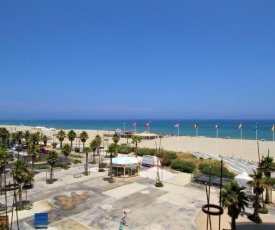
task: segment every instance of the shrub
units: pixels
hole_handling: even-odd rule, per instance
[[[199,169],[201,172],[201,173],[209,175],[210,167],[211,165],[211,175],[215,176],[220,177],[221,173],[220,166],[216,164],[207,164],[203,163],[199,165]],[[231,178],[233,179],[235,175],[234,173],[228,171],[228,169],[223,166],[222,168],[223,172],[223,177],[227,178]]]
[[[54,142],[51,144],[53,148],[56,148],[57,144],[57,142]]]
[[[170,166],[172,162],[172,159],[170,158],[163,158],[161,161],[161,165],[166,166]]]
[[[157,182],[156,184],[155,182],[155,187],[163,187],[163,183],[161,182]]]
[[[165,151],[163,155],[164,158],[176,159],[177,157],[177,156],[176,152],[170,151]]]
[[[59,167],[63,168],[65,166],[61,163],[57,163],[56,164],[55,163],[53,167],[55,167],[53,168]]]
[[[137,154],[139,156],[148,155],[152,155],[153,156],[155,154],[155,150],[154,149],[146,148],[139,148]]]
[[[107,167],[107,163],[105,162],[100,162],[99,164],[99,168],[106,168]]]
[[[264,214],[268,214],[268,209],[263,207],[261,208],[259,208],[259,213]]]
[[[82,157],[76,154],[71,154],[73,153],[69,154],[69,157],[76,158],[80,158]]]
[[[118,152],[124,154],[128,154],[132,152],[132,147],[126,144],[121,144],[119,147]]]
[[[80,151],[80,148],[79,147],[75,147],[74,151],[77,153],[81,152]]]
[[[73,164],[77,164],[82,163],[80,160],[76,159],[75,159],[73,163]]]
[[[189,173],[192,173],[195,167],[194,163],[192,162],[182,161],[184,160],[181,160],[177,159],[173,161],[171,165],[171,168],[177,170]]]

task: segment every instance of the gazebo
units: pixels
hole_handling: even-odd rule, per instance
[[[117,157],[112,159],[112,169],[114,176],[119,177],[124,177],[122,178],[138,176],[139,174],[140,163],[138,159],[134,157]]]

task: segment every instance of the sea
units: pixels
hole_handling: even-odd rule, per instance
[[[272,131],[273,124],[275,124],[275,120],[193,120],[188,120],[0,120],[0,125],[14,125],[18,126],[22,125],[35,127],[40,126],[47,128],[65,129],[82,130],[100,130],[113,131],[119,129],[122,131],[131,131],[142,132],[146,131],[163,135],[198,136],[202,137],[219,138],[244,139],[253,140],[274,141],[274,131]],[[193,128],[195,124],[197,124],[197,128]],[[242,125],[241,129],[238,127]],[[149,124],[149,126],[145,126]],[[136,124],[136,126],[132,125]]]

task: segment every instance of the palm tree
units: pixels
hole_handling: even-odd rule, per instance
[[[88,133],[86,131],[82,131],[79,136],[79,138],[83,144],[83,148],[84,150],[85,143],[89,138]]]
[[[266,195],[265,199],[265,203],[267,204],[271,203],[272,197],[272,188],[271,177],[271,173],[275,171],[275,164],[272,157],[269,156],[269,150],[268,152],[268,156],[265,157],[263,156],[261,161],[259,165],[259,169],[263,171],[265,177],[266,185],[266,191],[265,195]]]
[[[50,139],[51,138],[46,135],[42,135],[41,138],[42,142],[43,140],[44,146],[47,146],[48,139],[49,141]]]
[[[16,134],[16,138],[19,144],[21,144],[22,143],[23,133],[22,131],[17,131]]]
[[[6,130],[8,129],[4,127],[0,127],[0,138],[2,142],[2,143],[6,143],[9,137],[9,135],[10,135],[8,130]]]
[[[132,135],[132,143],[135,144],[135,154],[137,158],[138,143],[140,143],[142,139],[142,138],[143,137],[134,135],[133,137]]]
[[[10,136],[11,140],[11,143],[14,145],[16,143],[17,139],[17,133],[16,132],[12,132]]]
[[[263,174],[261,170],[256,170],[258,171],[253,170],[253,174],[248,175],[254,180],[248,182],[248,184],[252,186],[253,187],[253,191],[255,194],[254,212],[253,213],[249,218],[253,221],[257,223],[261,223],[262,221],[259,215],[259,198],[260,194],[262,194],[264,190],[265,182],[263,176]]]
[[[114,182],[113,175],[112,164],[112,160],[113,154],[116,154],[118,150],[118,146],[117,143],[113,143],[109,145],[108,148],[107,152],[110,153],[110,172],[109,183],[113,183]]]
[[[88,153],[91,152],[91,148],[89,147],[85,147],[83,150],[83,151],[86,155],[86,159],[85,172],[85,176],[89,175],[88,174]]]
[[[11,177],[12,175],[14,179],[19,185],[19,203],[21,207],[22,205],[22,188],[22,183],[28,183],[32,181],[33,181],[34,175],[34,173],[30,171],[28,165],[27,167],[26,163],[20,160],[18,160],[11,169],[10,171]]]
[[[0,187],[2,188],[3,186],[2,187],[3,181],[3,176],[2,178],[3,173],[5,173],[6,166],[8,163],[8,156],[6,147],[3,145],[4,146],[0,146]],[[4,184],[6,184],[6,178],[4,175]],[[2,189],[1,190],[1,195],[2,193]]]
[[[64,168],[67,169],[68,169],[68,157],[71,152],[71,148],[69,144],[67,143],[65,144],[64,145],[61,150],[62,153],[65,157],[65,163]]]
[[[67,137],[71,143],[71,150],[72,148],[72,144],[74,140],[76,137],[76,133],[72,130],[70,130],[67,135]]]
[[[97,148],[97,141],[98,140],[94,139],[90,142],[90,147],[93,153],[93,161],[92,162],[93,164],[96,163],[95,160],[95,152]]]
[[[23,136],[28,147],[29,148],[30,139],[31,133],[29,130],[25,130],[23,133]]]
[[[117,144],[119,142],[120,138],[119,134],[116,132],[113,136],[112,138],[113,142]]]
[[[60,130],[57,134],[56,136],[57,138],[60,142],[60,148],[62,148],[62,143],[64,140],[66,136],[66,132],[62,130]]]
[[[99,161],[98,161],[100,165],[100,159],[99,148],[102,143],[102,137],[100,135],[96,135],[95,140],[96,138],[97,148],[97,152],[99,159]]]
[[[92,163],[96,163],[95,158],[95,153],[96,149],[99,155],[99,148],[102,142],[102,139],[100,135],[96,135],[96,137],[91,141],[90,146],[90,147],[93,152],[93,159]],[[98,157],[100,158],[100,156]],[[100,161],[100,159],[98,160]]]
[[[34,162],[36,158],[38,153],[39,153],[39,146],[35,144],[32,144],[29,148],[28,152],[28,156],[31,157],[32,161],[32,165],[31,169],[33,172],[34,166]]]
[[[245,195],[244,191],[245,187],[240,187],[236,181],[232,179],[231,183],[224,184],[221,193],[221,202],[223,207],[228,209],[228,214],[231,218],[231,229],[234,230],[236,229],[236,220],[238,217],[241,211],[245,211],[245,206],[249,205],[248,204],[248,199]]]
[[[50,150],[48,156],[47,154],[46,160],[50,165],[50,183],[53,183],[54,182],[53,177],[53,167],[56,162],[57,162],[59,157],[58,158],[58,153],[54,150]]]
[[[34,144],[39,144],[39,142],[41,138],[40,132],[34,132],[36,133],[31,133],[30,138],[31,142]]]

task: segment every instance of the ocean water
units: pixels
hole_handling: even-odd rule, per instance
[[[271,129],[275,121],[275,120],[202,120],[127,120],[0,120],[0,125],[11,125],[42,126],[48,128],[56,128],[80,130],[88,129],[97,130],[113,131],[120,128],[123,131],[134,131],[141,132],[148,130],[155,133],[173,135],[178,135],[178,131],[180,136],[196,136],[196,129],[193,127],[196,122],[198,124],[197,135],[200,136],[210,137],[214,138],[217,134],[217,130],[213,127],[218,124],[218,138],[224,138],[241,139],[241,129],[237,129],[239,125],[242,124],[242,139],[256,139],[256,135],[258,140],[264,139],[265,140],[273,140],[273,133]],[[173,126],[179,123],[179,129]],[[150,123],[149,127],[144,126],[148,122]],[[136,127],[131,126],[136,121]],[[255,129],[257,125],[257,131]]]

